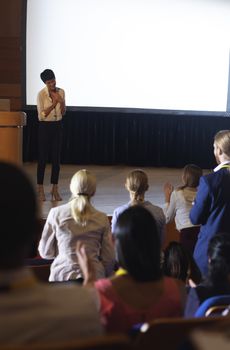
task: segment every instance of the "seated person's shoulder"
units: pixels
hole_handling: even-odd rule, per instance
[[[64,327],[57,331],[61,333],[57,335],[57,338],[62,338],[62,331],[65,337],[76,338],[74,337],[82,336],[99,335],[103,333],[103,329],[100,320],[99,311],[99,299],[97,295],[97,291],[93,288],[84,288],[74,283],[56,283],[47,285],[41,285],[37,291],[39,294],[37,298],[37,304],[40,304],[38,316],[42,314],[42,319],[46,319],[49,324],[58,322],[58,324]]]
[[[97,292],[94,288],[84,288],[75,283],[69,283],[62,282],[64,283],[50,283],[48,286],[44,285],[40,287],[44,297],[47,301],[52,300],[52,304],[57,303],[61,309],[62,304],[67,311],[67,309],[71,310],[76,306],[79,310],[86,307],[92,310],[93,313],[96,309],[96,306],[98,297]]]

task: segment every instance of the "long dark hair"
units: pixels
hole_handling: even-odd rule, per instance
[[[190,278],[197,284],[201,282],[201,273],[198,267],[195,262],[193,257],[189,251],[184,247],[183,247],[181,243],[175,241],[171,241],[165,250],[164,253],[163,271],[164,275],[175,278],[181,280],[185,282]]]
[[[115,240],[116,252],[119,265],[128,271],[129,275],[138,281],[146,282],[149,281],[155,281],[160,279],[162,275],[160,264],[160,241],[157,228],[156,221],[148,210],[140,206],[132,206],[119,215],[115,229]]]
[[[229,277],[230,273],[230,233],[218,233],[210,240],[208,248],[209,267],[208,278],[208,282],[216,288],[219,288],[221,292],[224,289],[230,289]]]

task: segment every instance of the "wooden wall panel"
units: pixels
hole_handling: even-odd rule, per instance
[[[12,98],[11,96],[10,101],[10,110],[13,111],[21,111],[22,107],[22,104],[21,97],[19,98]]]
[[[5,36],[12,37],[20,37],[21,33],[21,23],[22,19],[21,16],[22,4],[22,0],[0,0],[0,8],[1,6],[0,15],[0,36],[7,37]]]
[[[21,91],[22,83],[21,78],[22,74],[21,69],[21,33],[22,11],[22,4],[23,0],[1,0],[0,23],[0,98],[10,99],[11,110],[20,110],[22,106],[21,98],[22,94]]]
[[[0,98],[7,98],[10,94],[10,96],[20,98],[21,96],[21,85],[20,83],[16,84],[4,84],[0,83]]]
[[[4,99],[0,98],[0,111],[10,111],[10,99]]]

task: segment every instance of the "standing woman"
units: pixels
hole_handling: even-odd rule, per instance
[[[38,154],[39,152],[37,172],[38,196],[39,200],[44,201],[46,200],[43,184],[46,165],[49,152],[51,152],[51,162],[52,166],[51,175],[51,184],[53,185],[51,191],[51,200],[60,201],[62,200],[58,192],[58,183],[60,167],[61,140],[62,138],[62,117],[65,113],[66,108],[65,105],[65,94],[63,89],[56,87],[56,80],[53,70],[47,69],[40,74],[41,80],[47,85],[38,93],[37,102],[37,106],[39,123],[38,144]]]
[[[201,226],[194,252],[194,258],[203,275],[207,277],[208,269],[208,255],[207,251],[209,242],[213,236],[219,232],[226,232],[230,235],[230,130],[221,130],[214,136],[214,155],[218,164],[213,173],[201,177],[200,180],[195,202],[190,212],[190,220],[194,225],[201,224]]]

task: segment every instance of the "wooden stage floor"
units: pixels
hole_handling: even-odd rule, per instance
[[[46,171],[44,185],[47,201],[41,203],[41,209],[42,217],[46,218],[51,207],[66,203],[70,198],[69,182],[72,176],[75,172],[81,169],[86,169],[94,173],[97,179],[97,190],[95,195],[92,200],[93,205],[99,210],[111,215],[116,207],[124,204],[129,201],[129,196],[127,191],[124,186],[126,176],[131,171],[136,168],[123,165],[110,166],[88,165],[61,165],[59,184],[59,191],[63,199],[61,202],[51,202],[50,190],[52,186],[49,184],[50,172],[50,165],[48,165]],[[181,169],[144,167],[143,170],[147,173],[149,180],[149,189],[146,193],[146,199],[159,206],[163,206],[164,202],[163,186],[165,182],[170,182],[175,186],[180,185]],[[35,186],[36,184],[36,163],[24,163],[23,168],[30,176]]]

